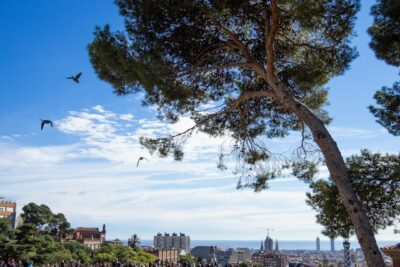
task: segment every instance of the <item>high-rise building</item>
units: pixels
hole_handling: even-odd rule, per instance
[[[334,250],[335,252],[335,245],[333,236],[330,240],[330,245],[332,253]]]
[[[320,239],[318,236],[316,239],[316,251],[319,252],[320,252]]]
[[[160,232],[154,237],[153,242],[153,244],[156,249],[165,248],[175,248],[179,250],[184,250],[187,252],[191,251],[190,250],[190,237],[185,235],[184,233],[180,233],[179,235],[175,233],[171,235],[165,232],[163,236]]]
[[[344,251],[344,267],[351,267],[351,263],[350,250],[350,244],[346,239],[343,243]]]
[[[0,201],[0,218],[8,218],[10,222],[12,227],[15,228],[16,220],[16,202],[6,201]]]
[[[275,247],[275,251],[278,252],[279,252],[279,248],[278,241],[276,238]]]

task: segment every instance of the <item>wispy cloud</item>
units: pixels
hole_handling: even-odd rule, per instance
[[[334,138],[354,138],[361,139],[359,138],[365,139],[377,137],[378,135],[376,132],[364,129],[345,127],[332,126],[328,128]]]
[[[135,115],[111,112],[101,105],[79,111],[70,111],[65,117],[55,121],[55,127],[62,135],[75,136],[79,140],[72,144],[64,145],[30,146],[22,145],[12,137],[0,138],[0,166],[1,192],[18,200],[19,207],[31,201],[48,204],[58,212],[64,212],[75,226],[109,224],[109,237],[126,238],[131,231],[130,224],[135,226],[135,232],[146,238],[159,231],[185,231],[197,239],[259,239],[264,233],[262,229],[266,224],[274,229],[280,239],[309,239],[319,234],[321,227],[315,223],[315,215],[305,203],[305,185],[291,177],[276,179],[270,183],[271,188],[267,191],[256,194],[249,190],[235,190],[237,179],[230,171],[220,172],[215,165],[221,143],[227,138],[212,138],[202,133],[196,133],[185,144],[185,158],[183,162],[175,162],[169,158],[161,159],[151,155],[137,143],[140,136],[158,136],[179,132],[193,125],[193,121],[185,117],[173,126],[156,120],[146,119],[136,119]],[[136,162],[140,155],[149,158],[150,162],[143,162],[137,169]],[[327,177],[327,170],[322,168],[321,177]],[[312,237],[307,235],[314,233]]]

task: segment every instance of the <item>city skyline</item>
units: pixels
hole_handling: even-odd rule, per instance
[[[162,159],[151,155],[137,143],[140,136],[183,131],[193,122],[187,117],[173,126],[158,120],[154,108],[141,106],[141,96],[116,97],[110,86],[97,78],[89,62],[86,47],[93,37],[94,26],[109,23],[115,28],[122,27],[122,19],[113,3],[79,3],[80,8],[76,10],[77,0],[58,4],[47,0],[37,4],[3,1],[0,6],[6,15],[0,18],[5,38],[13,41],[0,43],[0,55],[3,60],[0,69],[5,78],[0,81],[0,183],[0,195],[18,202],[18,211],[29,202],[48,205],[53,211],[64,213],[74,227],[106,224],[110,233],[109,238],[119,238],[137,233],[149,241],[156,232],[186,232],[195,240],[258,240],[265,237],[266,227],[275,229],[272,235],[282,240],[315,240],[317,235],[323,240],[330,240],[319,233],[323,228],[315,222],[315,213],[305,204],[307,185],[290,176],[280,177],[270,182],[270,189],[257,193],[247,190],[236,190],[237,176],[232,174],[232,168],[222,172],[216,168],[220,143],[224,138],[212,139],[203,134],[197,134],[184,146],[185,156],[183,162],[175,162],[171,159]],[[374,103],[373,93],[382,86],[389,86],[398,79],[398,70],[376,59],[373,52],[368,46],[369,39],[366,30],[373,20],[368,14],[373,0],[364,1],[355,27],[358,35],[354,40],[360,54],[345,74],[332,80],[327,86],[331,88],[329,112],[334,119],[329,128],[344,155],[348,156],[365,148],[374,152],[397,153],[400,142],[374,121],[374,117],[368,111],[367,106]],[[296,133],[284,139],[271,140],[271,149],[282,152],[294,150],[301,141]],[[398,240],[391,227],[377,235],[378,240]],[[54,128],[40,129],[40,119],[54,119]],[[65,78],[79,72],[83,73],[79,85]],[[137,159],[142,156],[148,158],[149,162],[143,161],[136,167]],[[328,174],[326,169],[321,169],[319,177],[326,178]],[[26,18],[36,18],[31,25],[26,25]]]

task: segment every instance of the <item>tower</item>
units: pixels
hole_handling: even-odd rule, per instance
[[[264,243],[261,239],[261,243],[260,252],[264,252]]]
[[[208,263],[215,264],[217,262],[216,253],[217,249],[216,246],[211,246],[210,248],[208,260]]]
[[[275,251],[278,252],[279,252],[279,248],[278,241],[276,238],[275,247]]]
[[[344,252],[344,267],[351,267],[351,263],[350,250],[350,244],[347,239],[343,242]]]
[[[318,236],[316,239],[316,251],[319,252],[320,252],[320,239]]]
[[[264,251],[265,253],[269,253],[272,252],[273,248],[273,239],[271,238],[267,235],[267,236],[264,242]]]
[[[103,224],[102,231],[101,230],[100,235],[101,243],[105,242],[106,238],[106,226],[107,225]]]
[[[332,252],[336,250],[335,249],[334,239],[332,236],[330,240],[331,250]]]

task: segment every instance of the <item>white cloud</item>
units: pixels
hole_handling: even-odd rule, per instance
[[[55,126],[62,134],[78,137],[79,141],[69,145],[43,146],[35,147],[21,145],[7,138],[2,138],[0,144],[0,195],[10,196],[18,201],[19,207],[31,201],[48,204],[55,211],[65,213],[75,226],[96,226],[105,223],[109,224],[109,237],[126,238],[131,230],[127,230],[132,224],[142,237],[149,238],[158,231],[183,231],[191,234],[193,239],[260,239],[265,231],[257,230],[266,226],[274,228],[280,239],[310,239],[319,234],[321,227],[315,223],[315,215],[305,203],[305,185],[292,178],[282,178],[271,181],[269,190],[257,194],[247,190],[235,190],[237,179],[230,171],[222,172],[216,169],[216,161],[221,144],[227,138],[212,138],[202,133],[196,133],[184,144],[185,158],[183,162],[175,162],[169,158],[161,159],[151,155],[138,144],[138,139],[141,135],[158,136],[180,132],[192,126],[194,122],[185,117],[173,126],[156,120],[144,119],[135,119],[134,115],[114,113],[99,105],[89,109],[69,112],[66,117],[56,121]],[[151,162],[142,161],[138,169],[135,164],[139,156],[146,156]],[[327,170],[323,169],[320,176],[327,176]]]
[[[348,127],[344,127],[330,126],[332,127],[327,127],[334,138],[355,138],[359,139],[360,138],[364,139],[373,138],[377,136],[378,135],[376,132],[364,129],[354,128]]]

